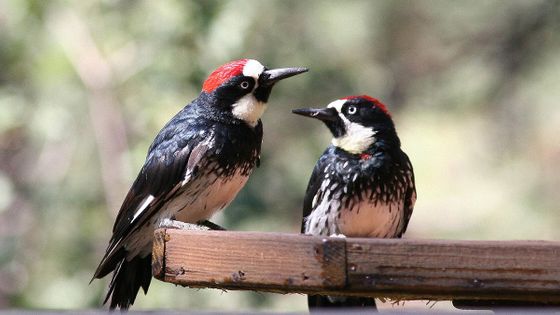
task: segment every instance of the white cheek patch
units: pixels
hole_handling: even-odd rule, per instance
[[[368,149],[375,141],[375,131],[370,128],[361,125],[350,121],[342,114],[342,107],[346,102],[348,100],[337,100],[330,103],[327,107],[336,109],[340,118],[344,121],[346,133],[342,136],[337,138],[333,138],[331,143],[336,146],[348,152],[355,154],[361,153]]]
[[[375,141],[375,131],[370,128],[364,127],[359,124],[351,122],[344,118],[344,120],[346,127],[346,134],[340,137],[332,139],[332,144],[346,151],[354,154],[358,154],[363,152],[369,148]]]
[[[249,59],[246,63],[243,69],[243,75],[245,76],[252,77],[256,80],[257,80],[264,70],[264,66],[259,62],[257,60]]]
[[[266,109],[266,103],[261,102],[256,99],[252,92],[239,99],[235,104],[232,105],[232,114],[237,118],[244,121],[250,126],[255,127]],[[256,82],[265,69],[263,65],[256,60],[248,59],[243,69],[243,75],[254,78]],[[258,87],[258,83],[254,85],[253,91]]]
[[[249,125],[253,127],[257,125],[258,121],[262,116],[266,109],[266,103],[258,101],[252,93],[249,93],[237,101],[232,107],[232,113],[235,117],[244,121]]]

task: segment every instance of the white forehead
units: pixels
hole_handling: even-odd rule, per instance
[[[259,62],[257,60],[249,59],[243,68],[243,75],[253,77],[254,79],[258,79],[261,74],[264,70],[264,66]]]
[[[339,99],[341,100],[336,100],[332,102],[327,105],[328,108],[335,108],[339,113],[343,110],[341,110],[342,106],[346,103],[346,100]]]

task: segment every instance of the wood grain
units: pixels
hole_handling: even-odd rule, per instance
[[[269,291],[283,290],[287,287],[296,287],[310,291],[321,288],[342,288],[345,284],[346,275],[345,271],[344,240],[337,238],[320,239],[293,234],[243,233],[224,231],[213,231],[197,232],[167,229],[165,235],[164,275],[155,274],[156,277],[167,282],[194,287],[213,287],[230,289],[243,288],[265,289]]]
[[[266,291],[285,293],[304,293],[388,297],[396,299],[466,299],[528,301],[551,303],[560,303],[560,243],[541,241],[453,241],[431,240],[330,238],[294,234],[216,231],[192,231],[167,229],[155,231],[153,275],[160,280],[185,286]]]
[[[347,239],[348,286],[347,290],[358,292],[369,292],[373,295],[384,296],[412,297],[416,299],[446,299],[469,298],[517,300],[532,301],[560,301],[560,244],[556,242],[532,241],[454,241],[428,240],[397,240]]]

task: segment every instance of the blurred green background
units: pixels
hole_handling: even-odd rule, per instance
[[[312,167],[330,140],[329,132],[320,123],[291,115],[291,108],[324,105],[345,95],[369,94],[385,102],[393,114],[403,145],[415,168],[419,198],[406,237],[462,239],[560,239],[560,139],[560,1],[136,1],[124,0],[82,1],[0,0],[0,308],[99,308],[109,278],[87,285],[108,241],[116,211],[143,162],[148,145],[165,122],[199,93],[203,80],[216,66],[243,57],[254,58],[271,67],[308,66],[311,72],[277,85],[263,120],[265,132],[261,166],[232,205],[214,220],[230,229],[298,232],[301,201]],[[304,296],[185,289],[153,280],[148,296],[140,295],[134,307],[223,310],[261,309],[289,311],[306,310]]]

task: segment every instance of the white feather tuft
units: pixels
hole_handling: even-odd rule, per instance
[[[264,70],[264,66],[259,62],[257,60],[249,59],[246,63],[243,69],[243,75],[255,78],[257,80]]]
[[[264,113],[266,109],[266,103],[258,101],[252,93],[250,93],[240,98],[234,105],[233,103],[232,113],[235,117],[244,121],[251,126],[254,127],[257,125],[258,121]]]

